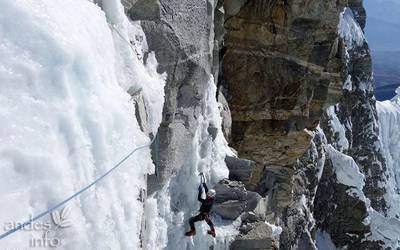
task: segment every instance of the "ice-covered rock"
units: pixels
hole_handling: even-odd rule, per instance
[[[216,101],[217,89],[215,77],[217,77],[218,62],[220,35],[214,25],[218,18],[214,18],[214,12],[218,6],[216,1],[212,0],[203,1],[159,0],[150,1],[146,0],[137,0],[128,11],[130,18],[139,21],[147,39],[149,49],[155,51],[155,57],[158,61],[157,70],[167,73],[162,120],[153,149],[153,154],[157,167],[156,175],[148,176],[151,183],[152,193],[146,206],[146,210],[153,210],[146,218],[147,222],[156,232],[157,237],[146,237],[144,244],[149,249],[209,249],[212,244],[215,249],[223,249],[228,247],[229,240],[234,238],[234,235],[223,237],[224,240],[215,244],[206,233],[204,223],[197,223],[198,233],[191,242],[184,235],[184,231],[188,229],[187,220],[200,208],[197,199],[197,188],[200,180],[198,174],[204,172],[209,188],[222,179],[227,178],[229,173],[224,160],[227,153],[231,153],[223,134],[221,127],[220,104]],[[217,233],[223,224],[216,223]],[[232,224],[230,229],[224,229],[235,231]],[[158,215],[155,221],[153,214]]]

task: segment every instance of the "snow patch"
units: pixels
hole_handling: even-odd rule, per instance
[[[366,40],[363,32],[357,21],[356,22],[352,11],[350,8],[346,7],[344,11],[342,13],[340,17],[339,28],[339,34],[345,41],[349,49],[353,48],[355,46],[359,47],[363,45],[365,40]]]
[[[282,227],[274,225],[275,224],[271,224],[266,221],[265,222],[270,228],[271,226],[272,232],[271,236],[273,237],[277,237],[275,238],[279,237],[283,230]]]
[[[352,91],[352,86],[351,75],[348,75],[345,82],[344,83],[342,89],[350,91]]]
[[[383,153],[386,159],[387,173],[389,177],[387,183],[387,193],[385,197],[389,204],[389,214],[394,217],[400,215],[400,156],[400,147],[399,143],[400,139],[400,107],[397,103],[396,97],[391,101],[385,101],[376,103],[379,120],[379,133],[380,141],[382,145]]]
[[[325,145],[325,149],[330,159],[331,159],[338,182],[351,187],[354,187],[359,190],[362,190],[365,184],[364,181],[364,175],[360,171],[356,163],[353,158],[338,151],[331,145]]]
[[[330,119],[329,120],[329,124],[333,131],[332,131],[334,135],[333,137],[336,141],[335,142],[337,150],[341,151],[342,152],[349,149],[349,143],[346,137],[346,130],[338,118],[336,114],[335,107],[337,106],[332,106],[328,108],[326,112]]]
[[[377,212],[371,208],[368,209],[369,215],[369,223],[372,234],[367,236],[368,239],[384,242],[386,247],[390,247],[392,249],[399,249],[400,245],[400,221],[395,218],[388,218]]]

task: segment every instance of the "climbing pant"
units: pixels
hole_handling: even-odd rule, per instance
[[[209,217],[208,213],[199,213],[199,214],[195,216],[190,218],[189,221],[190,227],[193,232],[195,229],[195,222],[196,222],[200,221],[205,220],[208,225],[209,225],[211,229],[214,229],[214,226],[212,222]]]

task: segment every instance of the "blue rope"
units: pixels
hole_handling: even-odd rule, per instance
[[[17,227],[14,228],[0,235],[0,240],[20,230],[29,225],[33,222],[41,218],[57,209],[61,207],[84,192],[93,186],[104,178],[116,169],[138,150],[147,147],[151,145],[156,137],[154,137],[150,143],[136,148],[132,151],[119,162],[112,168],[102,175],[96,179],[91,183],[83,188],[81,190],[70,196],[61,202],[47,210],[39,214],[27,221]]]

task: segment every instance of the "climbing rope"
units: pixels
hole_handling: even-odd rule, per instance
[[[86,186],[84,187],[80,190],[59,203],[55,205],[47,210],[33,217],[29,220],[10,230],[0,235],[0,240],[18,231],[31,224],[35,221],[56,210],[64,205],[84,192],[99,182],[115,170],[123,163],[129,158],[137,151],[144,148],[149,147],[153,142],[156,137],[154,137],[151,141],[150,143],[138,147],[133,150],[109,170],[105,173]]]
[[[121,39],[126,43],[127,43],[134,53],[139,61],[143,60],[142,59],[140,56],[141,55],[137,52],[136,47],[133,47],[132,42],[128,41],[120,32],[117,28],[113,25],[109,23],[108,22],[109,27],[116,32]]]

